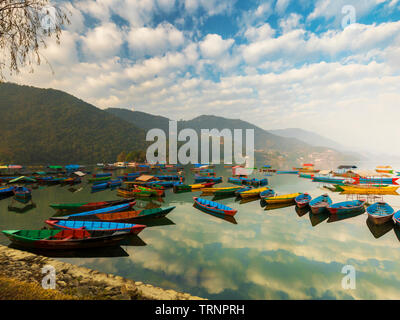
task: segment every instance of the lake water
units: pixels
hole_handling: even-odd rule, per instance
[[[57,257],[57,259],[161,287],[167,289],[172,289],[211,299],[400,299],[400,245],[397,228],[390,227],[374,229],[368,226],[366,213],[342,221],[334,221],[327,215],[314,216],[308,213],[304,214],[296,211],[294,206],[272,210],[261,208],[259,200],[241,204],[233,198],[225,199],[220,202],[237,209],[236,224],[199,211],[193,207],[193,198],[201,192],[175,194],[168,190],[161,206],[177,206],[168,216],[142,231],[131,245],[111,250],[103,250],[82,254],[77,257]],[[92,193],[89,185],[85,182],[73,187],[79,191],[73,193],[68,191],[69,187],[53,186],[33,190],[33,200],[37,207],[24,213],[10,212],[8,208],[12,198],[0,200],[0,229],[32,229],[44,227],[43,221],[56,212],[49,207],[50,203],[97,201],[118,199],[115,189]],[[314,197],[327,192],[335,202],[346,200],[345,196],[322,189],[320,184],[292,175],[276,175],[268,178],[270,186],[279,194],[299,192],[308,192]],[[356,290],[342,289],[342,279],[346,276],[341,269],[347,265],[354,266],[356,273]],[[399,197],[384,197],[396,210],[400,209]],[[231,170],[219,166],[217,176],[224,175],[224,182],[231,174]],[[193,174],[187,169],[185,183],[193,183]],[[152,206],[158,202],[138,201],[138,206]],[[0,244],[9,244],[8,239],[1,235]],[[255,173],[256,178],[264,177],[264,173]],[[113,175],[121,175],[121,170]],[[225,186],[226,182],[217,186]]]

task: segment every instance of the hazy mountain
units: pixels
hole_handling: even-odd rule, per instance
[[[284,137],[274,134],[245,121],[238,119],[230,119],[212,115],[203,115],[190,120],[184,120],[178,121],[178,130],[186,128],[194,129],[200,137],[200,133],[201,129],[242,129],[245,135],[245,129],[253,129],[254,133],[256,150],[262,151],[267,158],[272,157],[277,158],[281,157],[295,161],[299,159],[305,159],[314,153],[323,153],[329,150],[332,156],[338,160],[347,159],[353,159],[352,156],[332,150],[330,146],[314,146],[296,138],[290,137]],[[118,116],[125,120],[129,121],[137,126],[147,130],[154,128],[161,128],[168,134],[168,125],[169,119],[165,117],[156,116],[142,112],[120,109],[111,108],[106,110],[108,112]]]
[[[13,162],[21,164],[50,164],[78,162],[89,163],[95,163],[99,161],[114,161],[119,153],[123,150],[127,151],[145,148],[145,132],[134,125],[62,91],[50,89],[43,89],[27,86],[22,86],[10,83],[0,83],[0,124],[2,135],[0,146],[0,163],[8,163]]]
[[[313,146],[321,146],[331,148],[338,150],[346,150],[346,148],[337,142],[331,139],[322,136],[313,132],[298,128],[289,128],[287,129],[269,130],[270,133],[284,137],[289,138],[295,138]]]

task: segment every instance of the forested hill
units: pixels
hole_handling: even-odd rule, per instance
[[[0,163],[39,164],[95,163],[101,161],[114,161],[121,151],[132,150],[142,150],[146,148],[144,130],[139,128],[134,125],[62,91],[50,89],[43,89],[27,86],[22,86],[10,83],[0,83],[0,125],[1,131],[0,154]]]

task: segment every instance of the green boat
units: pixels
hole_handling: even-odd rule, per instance
[[[188,191],[186,192],[192,191],[192,187],[190,185],[186,185],[182,184],[183,185],[175,185],[173,186],[173,190],[175,193],[180,192],[181,192]]]
[[[107,181],[111,179],[111,177],[100,177],[96,178],[89,178],[88,181],[91,182],[103,181]]]
[[[50,204],[50,208],[51,207],[56,210],[71,211],[77,211],[82,212],[94,210],[112,206],[134,202],[135,198],[128,198],[130,199],[116,200],[109,201],[95,202],[71,203],[55,204]]]
[[[216,196],[218,197],[231,195],[234,196],[236,191],[242,188],[243,187],[236,186],[234,187],[228,188],[226,189],[218,190],[214,192],[214,196]]]

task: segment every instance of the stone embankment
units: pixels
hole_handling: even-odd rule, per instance
[[[34,282],[41,285],[43,278],[47,275],[42,273],[42,268],[47,265],[54,267],[56,284],[55,290],[59,291],[60,293],[76,297],[79,299],[102,299],[125,300],[202,300],[202,298],[196,297],[186,293],[177,292],[173,290],[167,290],[120,277],[110,274],[103,273],[83,267],[78,266],[35,254],[6,247],[0,245],[0,273],[3,277],[7,277],[30,283]]]

